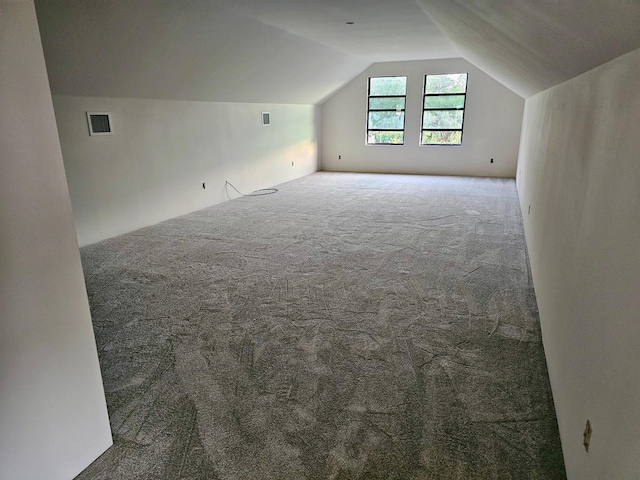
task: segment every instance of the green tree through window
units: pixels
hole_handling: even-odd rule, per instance
[[[461,145],[462,139],[467,83],[467,73],[454,74],[426,75],[423,102],[423,117],[422,122],[421,145]]]
[[[367,132],[366,143],[370,145],[386,144],[391,145],[400,145],[404,143],[405,110],[406,104],[406,90],[407,76],[399,76],[395,77],[369,77],[368,88]]]

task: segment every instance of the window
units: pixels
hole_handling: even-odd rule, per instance
[[[461,145],[462,141],[463,125],[467,83],[467,73],[455,74],[426,75],[423,102],[423,113],[421,139],[420,145]]]
[[[390,145],[402,145],[404,141],[405,111],[406,101],[406,90],[407,76],[399,76],[395,77],[369,77],[368,92],[367,135],[366,144],[371,145],[385,144]]]

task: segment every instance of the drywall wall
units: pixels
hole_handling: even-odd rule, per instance
[[[277,105],[54,96],[54,105],[78,235],[79,243],[85,245],[221,202],[238,195],[230,189],[224,187],[227,180],[244,193],[278,184],[317,171],[317,132],[319,108],[309,105]],[[112,113],[113,136],[89,136],[86,111]],[[267,111],[271,113],[271,126],[261,126],[262,113]]]
[[[0,450],[0,478],[16,480],[29,479],[71,479],[111,445],[111,435],[68,191],[34,7],[31,1],[0,1]]]
[[[529,253],[540,313],[543,337],[569,479],[633,479],[640,478],[640,260],[640,120],[640,49],[526,100],[517,180]],[[589,419],[593,430],[588,454],[583,446],[583,432]]]
[[[433,174],[508,177],[515,177],[522,116],[524,100],[463,59],[381,63],[373,65],[335,94],[322,105],[322,157],[321,166],[323,170],[370,172]],[[462,146],[419,146],[422,116],[422,94],[425,74],[458,73],[469,73]],[[405,144],[401,146],[375,145],[365,146],[367,107],[367,86],[369,76],[407,75],[407,102],[405,118]]]

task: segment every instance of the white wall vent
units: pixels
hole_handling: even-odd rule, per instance
[[[271,123],[270,116],[270,112],[262,112],[262,125],[265,126],[269,126]]]
[[[89,129],[90,136],[101,135],[113,135],[111,113],[103,112],[87,112],[87,117]]]

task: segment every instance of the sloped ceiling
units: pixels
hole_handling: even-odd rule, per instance
[[[266,103],[319,103],[375,62],[463,57],[523,97],[527,97],[577,75],[640,46],[640,0],[424,0],[35,0],[52,92],[61,95],[96,96]]]
[[[635,0],[416,0],[456,46],[465,58],[517,93],[525,98],[578,75],[619,56],[640,47],[640,1]]]
[[[217,4],[224,4],[227,8],[283,30],[303,37],[349,55],[359,56],[370,62],[381,62],[449,58],[459,56],[458,52],[424,12],[415,0],[223,0],[219,0]],[[348,26],[346,22],[354,22]]]
[[[35,0],[51,88],[54,94],[71,95],[242,102],[287,103],[317,103],[356,76],[374,61],[401,60],[407,58],[444,58],[460,55],[414,0],[377,1],[373,0],[328,1],[300,0],[55,0]]]

